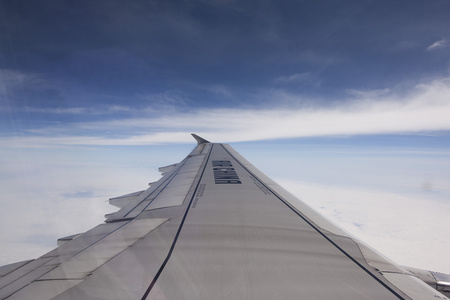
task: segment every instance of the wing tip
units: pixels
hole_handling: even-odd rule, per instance
[[[209,141],[193,133],[191,135],[193,136],[196,141],[197,141],[198,145],[206,143],[210,143]]]

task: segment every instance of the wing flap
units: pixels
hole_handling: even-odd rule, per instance
[[[44,258],[42,257],[28,263],[22,267],[10,273],[6,276],[0,279],[0,299],[4,299],[8,297],[18,291],[49,271],[56,267],[54,266],[46,266],[45,264],[49,261],[53,259],[53,257],[48,257]]]
[[[7,299],[14,300],[32,299],[35,300],[46,300],[51,299],[56,296],[62,293],[83,281],[81,280],[76,280],[73,279],[69,280],[58,280],[38,281],[34,281],[24,289],[20,290],[16,293]]]
[[[164,175],[161,179],[131,201],[119,211],[108,217],[107,222],[117,221],[123,219],[130,219],[134,218],[146,210],[154,209],[171,206],[181,205],[184,201],[194,181],[205,158],[205,156],[201,154],[198,154],[189,156]]]
[[[47,265],[37,269],[31,273],[39,271],[38,280],[35,280],[30,284],[13,295],[12,299],[50,299],[81,283],[87,277],[93,274],[98,268],[135,243],[140,239],[163,224],[168,219],[140,219],[128,223],[118,230],[107,236],[73,257],[57,266]]]
[[[60,238],[57,240],[57,244],[58,246],[62,246],[63,244],[76,238],[80,236],[82,234],[78,233],[80,234],[75,234],[68,236]]]
[[[163,175],[173,169],[178,165],[176,164],[172,164],[170,165],[158,168],[158,171]]]
[[[408,296],[412,299],[445,299],[446,297],[442,294],[437,291],[426,284],[421,280],[417,278],[412,275],[401,274],[397,273],[383,273],[383,275],[386,279],[397,287],[401,290]]]
[[[121,196],[112,198],[109,199],[109,204],[110,204],[119,208],[123,208],[125,206],[145,191],[143,190],[141,191],[139,191]],[[151,186],[150,183],[149,186]]]
[[[0,267],[0,278],[5,276],[17,269],[32,261],[33,260],[24,260],[26,261],[22,261],[10,264],[3,266]]]
[[[40,278],[40,280],[78,279],[83,279],[92,272],[107,261],[133,244],[138,240],[164,223],[168,219],[143,219],[139,220],[135,220],[124,225],[123,227],[104,238],[82,252],[61,264],[55,269]]]

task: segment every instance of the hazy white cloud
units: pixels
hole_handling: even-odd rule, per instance
[[[145,134],[123,138],[112,138],[96,136],[58,136],[40,137],[42,136],[28,137],[0,138],[0,141],[9,142],[9,144],[5,144],[6,147],[40,148],[51,147],[62,147],[71,145],[100,146],[123,145],[150,145],[172,143],[184,143],[193,141],[190,132],[179,132],[163,132],[159,133]],[[60,129],[56,132],[64,132],[64,129]],[[49,134],[52,132],[48,131],[46,132]]]
[[[432,44],[426,48],[428,49],[426,50],[433,50],[446,47],[448,46],[448,43],[446,39],[442,39],[442,40],[437,41]]]
[[[340,186],[323,185],[312,183],[285,180],[279,182],[298,197],[323,215],[398,264],[430,270],[450,273],[450,262],[441,259],[450,252],[450,245],[446,239],[450,234],[450,222],[448,216],[450,212],[450,203],[446,201],[436,201],[425,196],[409,195],[372,190],[356,189]]]
[[[157,171],[158,163],[168,164],[167,158],[162,155],[158,157],[135,154],[132,162],[119,155],[120,151],[115,152],[114,157],[108,158],[109,152],[104,150],[101,154],[94,150],[71,151],[70,160],[65,156],[69,154],[63,151],[49,152],[38,150],[31,152],[11,153],[7,151],[0,153],[0,187],[2,191],[0,217],[0,238],[1,242],[0,261],[0,266],[15,261],[36,258],[56,247],[57,238],[86,231],[104,221],[104,214],[118,210],[107,203],[108,198],[147,188],[147,183],[159,179],[160,175]],[[117,160],[119,156],[123,159],[122,164]],[[137,167],[143,163],[145,167]]]

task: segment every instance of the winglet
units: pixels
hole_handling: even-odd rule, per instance
[[[192,133],[191,135],[194,137],[198,144],[198,145],[206,143],[210,143],[209,141],[204,139],[201,137],[197,135]]]

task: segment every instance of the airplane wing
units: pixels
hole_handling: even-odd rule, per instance
[[[146,190],[110,199],[110,203],[121,208],[117,212],[108,215],[105,222],[84,233],[60,239],[57,248],[36,259],[0,267],[0,299],[253,299],[449,299],[417,278],[409,271],[385,258],[332,223],[291,195],[252,165],[229,145],[212,143],[195,135],[198,145],[183,161],[160,169],[164,176]],[[432,283],[443,290],[450,288],[450,277],[442,277]]]

